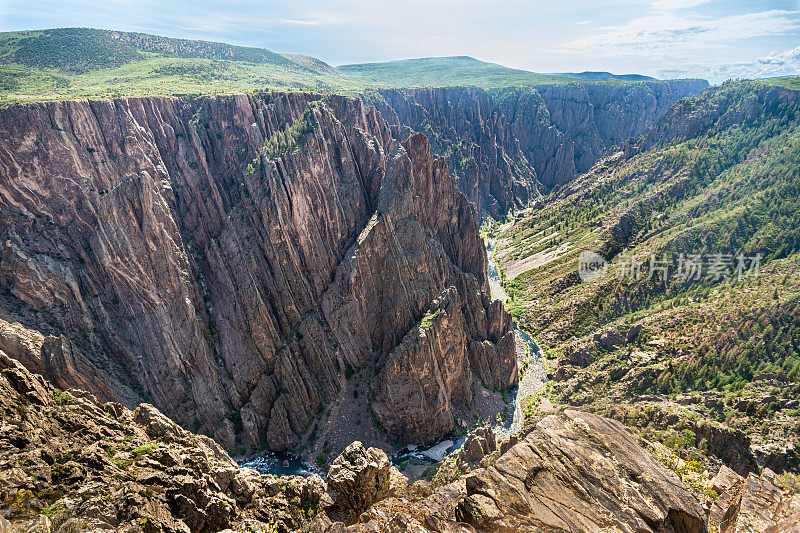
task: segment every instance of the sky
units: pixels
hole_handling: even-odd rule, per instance
[[[572,72],[590,70],[645,74],[662,78],[702,77],[716,83],[731,78],[800,74],[800,0],[546,0],[505,0],[499,3],[486,0],[295,0],[291,1],[127,0],[0,0],[0,31],[78,26],[143,32],[176,37],[204,39],[312,55],[335,65],[430,56],[463,55],[537,72]]]

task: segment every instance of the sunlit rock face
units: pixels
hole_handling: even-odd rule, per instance
[[[147,399],[185,427],[207,432],[225,446],[288,448],[310,425],[314,416],[340,393],[352,369],[371,368],[375,393],[384,396],[414,376],[435,376],[435,393],[421,394],[420,426],[430,422],[435,431],[416,432],[393,422],[408,415],[385,403],[379,420],[398,437],[428,439],[450,429],[443,416],[454,403],[465,401],[473,379],[485,380],[487,386],[510,385],[516,378],[510,319],[503,309],[489,302],[484,246],[478,235],[478,214],[421,134],[397,142],[381,114],[357,99],[296,93],[258,95],[47,102],[6,107],[0,113],[0,310],[3,318],[49,334],[48,347],[35,354],[35,365],[61,387],[79,386],[131,406]],[[455,335],[445,343],[417,342],[411,358],[397,352],[442,293],[452,294],[447,312],[431,330]]]

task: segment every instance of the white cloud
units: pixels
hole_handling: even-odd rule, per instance
[[[667,10],[680,9],[694,7],[708,3],[712,0],[657,0],[652,3],[652,7],[662,10]]]
[[[770,68],[778,70],[790,70],[797,74],[800,69],[800,46],[784,52],[778,52],[774,51],[766,56],[758,59],[757,63],[762,65],[766,68]]]
[[[793,49],[782,52],[773,51],[766,56],[759,58],[752,62],[746,62],[736,63],[718,68],[722,76],[729,78],[762,78],[798,75],[800,74],[800,46]]]
[[[591,53],[608,57],[623,55],[632,56],[643,56],[655,59],[673,56],[683,56],[689,53],[701,55],[705,50],[730,46],[737,41],[750,38],[793,34],[800,29],[800,11],[771,10],[761,12],[710,19],[681,17],[669,12],[665,12],[632,20],[623,25],[600,28],[598,33],[567,43],[561,50],[579,54]]]
[[[678,69],[665,69],[660,72],[661,77],[699,76],[717,82],[733,78],[741,78],[752,79],[800,75],[800,46],[783,52],[774,51],[763,57],[748,61],[743,61],[726,64],[707,64],[693,63],[688,60]]]

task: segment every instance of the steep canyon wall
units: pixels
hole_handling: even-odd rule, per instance
[[[452,429],[455,405],[471,402],[474,380],[497,390],[517,382],[511,317],[488,294],[485,251],[477,230],[483,213],[496,217],[539,196],[539,187],[563,184],[590,165],[607,147],[643,132],[679,98],[703,89],[704,81],[584,85],[487,92],[474,88],[383,90],[353,98],[292,93],[186,98],[156,97],[90,101],[80,100],[13,105],[0,110],[0,319],[42,332],[35,357],[18,356],[33,370],[44,373],[61,387],[78,386],[131,405],[148,400],[186,427],[211,434],[225,446],[286,448],[295,444],[325,406],[338,399],[354,372],[368,368],[369,411],[391,436],[412,442],[428,442]],[[0,335],[0,347],[9,352],[8,338]]]
[[[392,126],[393,135],[402,140],[413,131],[425,133],[430,139],[434,152],[444,158],[458,181],[459,187],[480,210],[496,218],[515,204],[522,204],[538,196],[538,186],[547,188],[565,184],[590,168],[608,148],[643,134],[681,98],[694,96],[709,86],[705,80],[671,80],[633,83],[552,85],[484,91],[474,88],[451,88],[384,90],[366,94],[363,98],[377,107]]]
[[[187,99],[157,97],[94,101],[62,101],[12,106],[0,111],[0,298],[2,318],[46,333],[38,366],[60,386],[78,385],[131,404],[149,400],[187,428],[207,431],[225,446],[266,444],[277,450],[292,445],[326,403],[335,400],[353,369],[372,368],[373,413],[395,438],[426,443],[453,428],[453,404],[470,400],[472,379],[481,379],[489,387],[507,387],[517,379],[510,317],[488,295],[484,249],[477,232],[478,216],[421,134],[397,143],[381,115],[352,98],[273,93]]]

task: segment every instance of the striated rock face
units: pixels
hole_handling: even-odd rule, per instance
[[[384,90],[366,93],[362,98],[378,109],[391,126],[393,135],[402,141],[414,131],[424,133],[430,141],[435,154],[442,156],[457,179],[458,187],[477,207],[479,213],[486,213],[496,218],[504,214],[512,207],[538,197],[536,172],[520,149],[518,142],[498,106],[485,91],[474,88],[426,88],[402,90]]]
[[[539,92],[531,88],[498,90],[493,94],[510,126],[512,133],[519,143],[521,149],[536,171],[539,180],[545,187],[563,184],[575,178],[575,147],[568,134],[561,130],[551,122],[547,105]]]
[[[420,322],[387,357],[373,386],[372,411],[383,426],[407,442],[427,442],[454,429],[453,405],[457,403],[465,404],[472,401],[472,384],[474,375],[488,388],[502,389],[517,383],[516,363],[513,354],[514,333],[505,322],[510,320],[501,305],[490,305],[487,312],[471,316],[465,321],[458,291],[452,286],[433,302],[429,310]],[[410,369],[417,369],[412,380],[406,377]],[[469,324],[479,331],[464,327]],[[495,332],[487,325],[495,324]],[[475,337],[488,339],[481,342]]]
[[[455,516],[483,531],[662,531],[697,533],[706,531],[705,514],[698,500],[673,472],[665,470],[647,451],[640,447],[635,436],[620,423],[587,413],[567,410],[562,414],[545,417],[531,433],[486,469],[478,471],[466,479],[467,498],[460,502]]]
[[[562,86],[539,86],[532,88],[515,88],[496,90],[493,94],[523,152],[535,169],[541,183],[547,186],[562,185],[588,170],[600,157],[607,148],[643,134],[681,98],[694,96],[709,86],[705,80],[672,80],[624,84],[578,84]]]
[[[286,448],[309,426],[317,412],[336,398],[353,369],[372,367],[378,399],[406,388],[409,375],[425,381],[448,376],[439,393],[419,395],[424,432],[394,422],[408,416],[395,405],[379,412],[394,437],[428,440],[449,429],[442,414],[465,399],[473,374],[490,386],[510,386],[516,376],[510,317],[488,297],[485,251],[477,233],[478,214],[420,134],[398,143],[379,114],[355,99],[292,93],[179,99],[159,98],[52,102],[11,106],[0,111],[0,317],[48,335],[41,348],[32,348],[33,364],[63,387],[77,385],[130,406],[147,399],[185,427],[208,431],[225,446]],[[452,302],[438,334],[444,343],[419,342],[409,351],[399,349],[438,297],[452,287]]]
[[[459,189],[483,212],[496,218],[512,207],[537,197],[539,183],[549,187],[565,184],[590,168],[607,148],[643,134],[681,98],[695,95],[709,86],[705,80],[673,80],[623,84],[581,84],[500,89],[487,92],[474,88],[436,88],[376,91],[367,93],[361,98],[376,107],[391,125],[393,136],[403,141],[412,131],[422,132],[430,139],[434,153],[443,157],[457,178]]]

